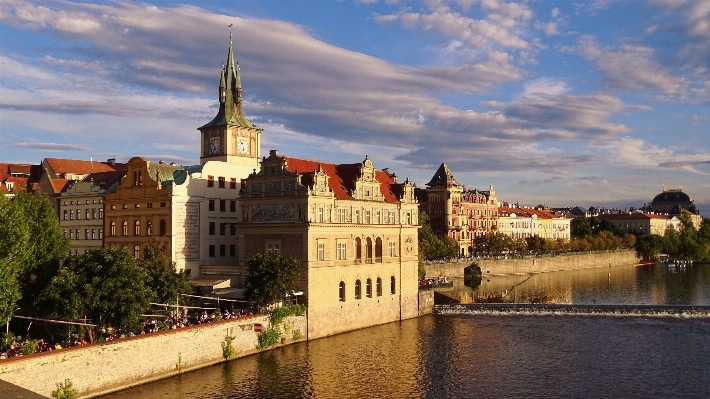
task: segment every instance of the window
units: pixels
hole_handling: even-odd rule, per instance
[[[345,302],[345,284],[342,280],[339,284],[339,294],[338,292],[340,302]]]
[[[96,219],[97,217],[97,211],[94,207],[92,210],[92,219]]]
[[[336,256],[338,260],[345,260],[346,258],[346,243],[337,243],[336,246]]]
[[[346,210],[344,209],[338,209],[337,212],[337,219],[338,223],[345,223],[346,221]]]
[[[213,187],[214,185],[214,176],[208,175],[207,186],[208,187]]]
[[[137,219],[134,223],[134,236],[139,236],[140,234],[140,221],[138,220]]]
[[[230,207],[229,211],[232,212],[236,212],[236,202],[235,200],[231,200],[230,203]]]
[[[391,295],[394,295],[396,292],[396,280],[394,276],[391,277],[390,286],[390,291]]]
[[[211,199],[208,202],[208,210],[210,211],[214,211],[215,209],[215,200]]]
[[[81,219],[81,213],[80,209],[76,209],[76,219],[79,220]]]
[[[153,235],[152,234],[152,221],[150,220],[148,220],[146,225],[147,229],[146,234],[149,236]]]
[[[370,210],[366,210],[365,213],[365,224],[370,224],[371,220],[371,212]]]
[[[324,261],[325,255],[324,257],[325,248],[325,244],[323,243],[318,243],[317,246],[317,253],[318,261]]]
[[[103,219],[103,208],[100,208],[99,211],[99,219]]]
[[[128,223],[127,221],[123,221],[122,226],[122,234],[123,236],[127,236],[128,234]]]
[[[209,245],[209,257],[215,257],[215,249],[216,249],[215,245]]]
[[[162,207],[166,207],[166,202],[161,202],[160,206]]]
[[[110,236],[115,236],[116,234],[116,224],[113,220],[111,223],[110,221]]]
[[[86,209],[85,212],[85,219],[90,219],[91,215],[91,211],[90,209]]]
[[[140,257],[140,245],[134,245],[133,250],[134,257],[135,259],[139,259]]]
[[[234,223],[230,223],[230,235],[236,235],[236,225]]]
[[[74,210],[70,210],[69,214],[70,218],[70,220],[74,220]]]
[[[230,189],[234,189],[238,188],[236,186],[236,178],[230,178]]]
[[[366,281],[366,297],[368,298],[372,298],[372,281],[369,277]]]
[[[355,210],[354,224],[355,223],[361,223],[360,218],[360,210]]]
[[[322,207],[318,207],[318,212],[317,219],[319,223],[323,223],[323,209]]]
[[[226,233],[226,228],[227,224],[225,223],[220,223],[220,235],[225,235]]]
[[[96,231],[97,230],[93,229],[91,231],[91,239],[94,240],[96,239]]]
[[[162,220],[161,218],[159,228],[159,232],[161,236],[165,236],[166,234],[166,222],[163,218]]]
[[[154,206],[152,205],[154,204],[150,203],[145,204],[147,205],[147,208],[151,208]]]
[[[359,279],[355,281],[355,299],[357,300],[361,299],[361,282]]]
[[[123,204],[122,207],[122,209],[127,209],[128,205],[127,207],[127,204]]]
[[[68,215],[68,211],[66,210],[64,210],[63,213],[63,220],[67,220]]]
[[[411,212],[407,212],[407,224],[410,225],[412,224],[412,216]]]
[[[70,229],[69,232],[69,237],[70,239],[74,239],[74,230]]]
[[[389,242],[388,245],[388,253],[390,257],[395,257],[397,256],[396,251],[396,243],[394,242]]]
[[[375,223],[377,224],[381,224],[381,211],[379,210],[378,209],[375,213]]]
[[[225,177],[221,176],[218,178],[218,182],[219,188],[225,188]]]
[[[89,229],[85,229],[84,239],[87,240],[91,239],[90,238],[90,231]]]
[[[76,229],[75,232],[75,236],[78,241],[79,238],[79,229]]]
[[[215,235],[215,222],[209,222],[209,235]]]
[[[382,280],[379,276],[376,281],[376,292],[377,296],[382,296]]]
[[[220,200],[220,212],[226,212],[226,200]]]
[[[226,256],[226,245],[220,245],[220,256],[222,257]]]
[[[378,236],[375,241],[375,257],[377,262],[381,262],[382,260],[382,239]]]
[[[230,257],[235,257],[236,255],[236,245],[232,244],[231,246],[230,244]]]
[[[100,229],[98,231],[98,239],[101,240],[103,239],[103,231],[104,230]]]
[[[280,252],[280,244],[266,244],[266,253],[275,254],[279,254]]]
[[[362,255],[361,241],[360,237],[356,237],[355,240],[355,258],[357,259],[361,259]]]

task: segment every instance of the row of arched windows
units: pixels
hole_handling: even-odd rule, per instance
[[[133,236],[139,236],[143,235],[142,233],[140,220],[136,220],[133,224]],[[162,236],[166,235],[167,231],[167,225],[165,220],[161,219],[159,223],[159,235]],[[154,235],[152,219],[146,222],[145,236],[150,236]],[[121,236],[129,236],[129,222],[124,220],[121,225]],[[117,225],[115,221],[111,221],[109,225],[109,236],[117,236]]]
[[[364,294],[366,298],[373,298],[373,289],[377,297],[383,296],[383,284],[382,280],[379,276],[375,282],[375,286],[373,287],[372,279],[369,278],[365,280]],[[356,279],[354,287],[354,299],[357,300],[363,299],[363,289],[361,279]],[[341,281],[339,284],[339,289],[338,293],[340,302],[345,302],[347,293],[345,282]],[[390,281],[390,295],[396,294],[396,280],[394,276],[391,276]]]
[[[378,236],[374,241],[374,249],[373,246],[373,242],[372,238],[368,237],[363,240],[359,237],[355,237],[355,259],[358,260],[365,259],[365,263],[373,263],[373,257],[375,262],[382,262],[382,254],[383,248],[382,239]],[[396,251],[396,247],[392,241],[389,247],[389,256],[397,256]]]

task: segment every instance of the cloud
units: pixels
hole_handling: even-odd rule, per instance
[[[93,151],[93,149],[89,147],[79,145],[67,144],[50,143],[32,142],[21,142],[10,145],[10,147],[14,147],[31,149],[41,151],[53,152],[66,151],[79,151],[86,152]]]
[[[677,76],[654,60],[655,50],[649,47],[637,45],[624,45],[615,50],[610,47],[600,47],[592,36],[585,35],[579,41],[577,46],[568,50],[581,54],[587,59],[593,62],[603,77],[604,85],[612,89],[641,90],[656,90],[664,94],[683,98],[688,96],[691,84],[685,77]]]

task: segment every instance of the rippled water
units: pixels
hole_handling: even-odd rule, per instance
[[[433,315],[361,330],[277,349],[112,394],[106,398],[334,398],[367,397],[390,398],[628,398],[710,397],[710,319],[673,317],[556,314],[528,312],[508,312],[499,314],[451,315]],[[625,303],[707,305],[707,272],[692,271],[669,282],[663,269],[637,270],[612,270],[612,279],[619,277],[618,283],[610,285],[594,273],[558,274],[558,281],[551,274],[531,285],[550,287],[551,295],[587,303],[606,303],[616,297],[626,298]],[[538,287],[527,291],[521,288],[517,292],[536,292],[532,297],[540,298]],[[600,275],[609,273],[601,268]]]

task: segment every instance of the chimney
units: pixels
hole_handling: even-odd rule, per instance
[[[162,158],[159,162],[160,165],[164,165],[165,163],[165,162]]]
[[[106,163],[109,165],[115,165],[116,161],[115,163],[115,158],[109,158]]]

